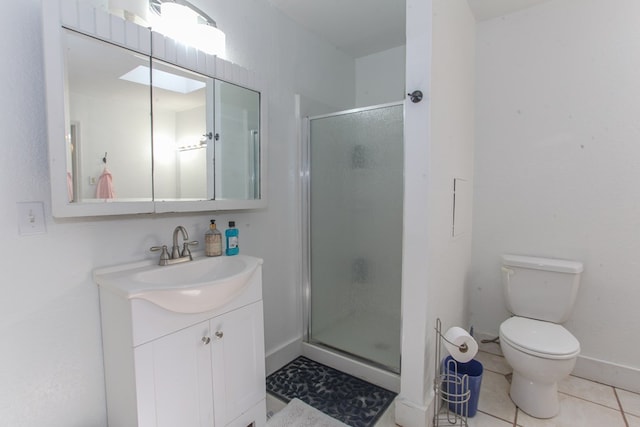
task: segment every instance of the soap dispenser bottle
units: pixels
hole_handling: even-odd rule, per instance
[[[222,256],[222,235],[220,231],[216,228],[215,220],[211,220],[209,229],[205,235],[205,255],[211,257]]]
[[[237,228],[235,228],[235,221],[229,221],[228,226],[230,227],[225,231],[226,243],[226,255],[228,256],[237,255],[239,252],[239,241],[238,243],[239,236],[239,232]]]

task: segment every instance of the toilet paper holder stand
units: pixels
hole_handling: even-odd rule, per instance
[[[462,353],[467,353],[467,352],[469,349],[468,345],[465,343],[460,344],[462,345],[458,345],[448,340],[445,336],[440,334],[441,339],[450,344],[459,348],[457,349]]]
[[[446,365],[442,359],[442,351],[443,341],[457,347],[461,353],[466,353],[469,349],[466,343],[459,345],[453,343],[445,338],[442,332],[441,320],[437,317],[436,322],[435,367],[434,390],[435,394],[434,427],[445,426],[459,426],[468,427],[469,400],[470,398],[469,379],[467,375],[458,375],[457,364],[455,361],[449,361]]]

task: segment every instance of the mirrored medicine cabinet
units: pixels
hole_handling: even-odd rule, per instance
[[[48,134],[53,214],[57,217],[95,216],[127,214],[252,209],[266,207],[265,176],[265,147],[266,102],[262,85],[255,74],[227,61],[178,43],[160,34],[74,0],[43,2],[43,25],[48,124]]]

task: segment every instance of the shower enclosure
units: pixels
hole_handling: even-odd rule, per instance
[[[402,251],[403,189],[403,103],[395,103],[346,111],[307,119],[307,134],[304,156],[306,215],[305,269],[306,344],[320,347],[392,373],[399,373],[401,329],[400,304]]]

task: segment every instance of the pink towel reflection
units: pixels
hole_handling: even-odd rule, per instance
[[[105,167],[104,171],[99,178],[97,183],[96,194],[96,198],[103,199],[111,199],[116,197],[115,192],[113,186],[113,180],[112,175],[109,170]]]

